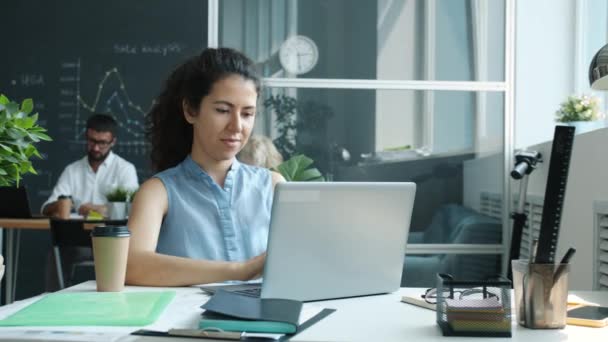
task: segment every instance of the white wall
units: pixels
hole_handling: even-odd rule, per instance
[[[594,234],[593,201],[608,201],[608,158],[604,147],[608,145],[608,129],[601,129],[592,132],[576,135],[574,142],[561,224],[558,247],[558,259],[562,256],[569,247],[574,247],[577,251],[571,267],[570,288],[577,290],[591,290],[593,285],[593,262]],[[541,151],[544,161],[530,176],[528,191],[528,195],[532,194],[544,197],[550,157],[551,141],[533,146],[530,149]],[[515,188],[513,192],[516,197],[517,193]]]
[[[563,100],[574,91],[574,53],[568,53],[574,50],[575,26],[575,1],[569,0],[536,0],[532,1],[518,1],[516,13],[516,53],[515,98],[515,146],[520,148],[552,139],[554,123],[554,114]]]
[[[419,12],[416,7],[419,2],[409,1],[404,3],[397,3],[387,0],[379,0],[378,5],[378,40],[377,79],[398,79],[407,80],[416,78],[416,72],[415,68],[419,59],[420,52],[416,50],[416,35],[423,33],[416,31],[416,16]],[[388,148],[409,145],[414,146],[416,141],[416,91],[377,91],[376,96],[376,115],[375,140],[376,152]]]
[[[496,153],[491,155],[480,157],[474,159],[468,160],[463,163],[463,204],[468,207],[480,211],[481,193],[486,192],[494,194],[502,194],[502,179],[504,158],[502,153]]]

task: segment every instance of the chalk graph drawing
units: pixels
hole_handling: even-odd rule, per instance
[[[107,113],[113,116],[118,124],[119,136],[116,147],[119,151],[138,154],[144,154],[146,149],[144,117],[154,104],[154,100],[148,105],[143,107],[132,100],[127,87],[118,68],[114,67],[107,69],[97,83],[94,97],[86,98],[81,93],[82,80],[81,73],[81,63],[79,58],[75,63],[63,63],[64,69],[71,68],[74,76],[64,79],[73,82],[74,89],[72,93],[75,98],[73,116],[74,121],[73,140],[77,143],[84,143],[84,132],[86,128],[86,119],[93,113]]]

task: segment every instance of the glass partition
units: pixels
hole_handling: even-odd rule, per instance
[[[457,280],[465,280],[469,281],[478,280],[488,280],[488,278],[495,278],[500,272],[501,255],[496,255],[450,254],[416,255],[406,255],[402,276],[401,286],[406,287],[413,287],[432,288],[436,287],[437,273],[449,274]]]
[[[504,81],[505,0],[440,0],[432,1],[380,0],[374,1],[324,0],[288,1],[264,0],[225,0],[219,2],[219,45],[236,48],[246,53],[257,61],[265,77],[404,80],[485,81]],[[292,40],[293,36],[303,36],[307,38]]]
[[[503,163],[503,93],[394,90],[267,88],[261,100],[262,104],[254,133],[271,137],[285,160],[300,153],[310,157],[326,179],[336,181],[381,181],[386,182],[409,181],[417,183],[418,187],[411,227],[410,243],[446,243],[501,244],[502,230],[500,201],[491,201],[492,198],[502,198]],[[434,150],[420,144],[429,131],[435,141]],[[422,100],[432,95],[434,111],[426,110]]]

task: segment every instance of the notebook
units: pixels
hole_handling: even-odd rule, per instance
[[[302,302],[288,299],[255,298],[221,290],[218,290],[206,303],[201,306],[205,310],[202,314],[199,324],[199,329],[231,331],[240,331],[264,333],[295,334],[307,323],[312,324],[330,313],[321,314],[324,308],[311,305],[303,306]]]
[[[220,288],[230,291],[240,291],[265,298],[284,298],[305,301],[320,300],[386,293],[396,291],[400,286],[405,251],[416,187],[414,183],[346,182],[288,182],[277,184],[274,195],[267,252],[262,284],[202,286],[203,291],[211,293]]]
[[[32,215],[27,192],[26,187],[22,186],[20,187],[0,187],[0,217],[5,218],[26,218],[45,217],[38,214]]]
[[[48,295],[0,321],[0,326],[141,326],[153,323],[175,296],[175,291],[151,291],[149,292],[124,292],[120,293],[106,292],[97,292],[53,293]]]

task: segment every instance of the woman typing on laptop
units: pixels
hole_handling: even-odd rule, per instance
[[[149,136],[152,147],[152,161],[159,173],[142,185],[135,198],[128,224],[132,234],[130,244],[126,282],[133,285],[178,286],[236,280],[249,280],[261,274],[264,263],[274,184],[285,179],[277,173],[261,168],[241,164],[234,158],[247,142],[254,124],[257,100],[260,93],[260,82],[249,59],[235,50],[223,48],[213,49],[209,48],[176,68],[167,80],[148,117]]]

